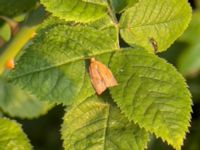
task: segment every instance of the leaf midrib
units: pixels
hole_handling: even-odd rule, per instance
[[[103,6],[108,6],[104,3],[99,3],[101,2],[97,3],[99,2],[94,2],[83,0],[81,0],[81,1],[86,3],[98,5]]]
[[[89,58],[102,55],[104,54],[111,53],[117,51],[119,51],[119,49],[117,50],[118,49],[114,49],[110,50],[94,54],[89,55],[84,57],[84,56],[79,57],[66,61],[62,63],[55,64],[51,66],[45,67],[31,71],[17,76],[13,78],[10,79],[13,80],[23,77],[24,76],[25,76],[36,73],[52,69],[53,68],[54,68],[64,65],[78,61],[89,59]]]
[[[106,150],[106,137],[108,133],[108,128],[110,117],[110,109],[111,111],[110,107],[111,107],[108,103],[107,107],[108,105],[107,115],[107,119],[105,123],[105,127],[104,138],[103,144],[105,144],[103,146],[103,150]]]

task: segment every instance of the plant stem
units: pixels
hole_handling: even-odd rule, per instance
[[[37,28],[37,26],[27,27],[29,26],[25,26],[21,28],[12,40],[7,46],[3,52],[0,56],[0,74],[2,74],[5,68],[5,63],[10,59],[14,59],[18,53],[23,47],[33,36],[33,35],[35,32]]]
[[[119,28],[118,24],[119,24],[118,20],[115,14],[115,13],[111,0],[107,0],[108,4],[108,7],[109,15],[113,21],[114,24],[117,30],[118,34],[117,42],[118,44],[118,48],[120,48],[119,37]]]
[[[109,14],[115,24],[118,24],[118,21],[115,15],[114,10],[112,6],[112,2],[109,0],[108,1],[108,8]]]

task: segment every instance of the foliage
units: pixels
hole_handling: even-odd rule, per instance
[[[123,39],[130,44],[135,44],[140,45],[150,51],[158,51],[160,52],[166,50],[183,32],[186,28],[191,17],[191,11],[190,7],[185,0],[163,0],[158,2],[157,0],[140,0],[134,7],[130,8],[124,12],[120,21],[121,34]]]
[[[176,150],[180,150],[182,146],[190,125],[192,106],[191,96],[184,79],[172,65],[156,55],[159,52],[166,51],[185,30],[189,24],[192,13],[191,8],[187,0],[121,0],[123,1],[115,0],[41,0],[37,6],[35,1],[26,2],[21,0],[17,5],[12,5],[16,10],[16,14],[20,14],[26,12],[30,16],[23,21],[24,25],[20,27],[21,29],[6,46],[0,56],[0,70],[4,70],[0,80],[0,107],[7,115],[23,118],[30,118],[37,117],[46,113],[54,104],[61,104],[66,107],[61,132],[64,149],[68,150],[75,149],[95,149],[142,150],[147,148],[148,143],[151,139],[149,135],[154,135],[170,145]],[[92,56],[110,68],[113,74],[118,81],[118,85],[109,89],[102,95],[97,95],[92,87],[88,73],[88,69]],[[9,10],[6,15],[5,9],[10,6],[11,0],[5,3],[4,0],[0,0],[0,14],[10,18],[14,16]],[[5,70],[4,65],[7,58],[12,59],[15,57],[16,67],[12,70]],[[5,130],[9,130],[9,126],[2,125]],[[15,137],[19,134],[15,132],[14,134],[7,132]],[[45,15],[39,15],[44,13],[42,6],[46,10]],[[186,35],[181,38],[189,41]],[[185,34],[191,34],[189,30]],[[23,145],[19,144],[18,149]],[[36,35],[31,40],[32,35]],[[40,22],[42,17],[43,23]],[[28,12],[33,9],[31,13]]]
[[[4,118],[0,118],[0,137],[1,135],[0,142],[0,149],[4,150],[8,149],[13,150],[17,148],[17,149],[24,150],[31,150],[32,148],[27,138],[23,132],[19,124],[14,121],[12,121],[8,119]]]
[[[0,0],[0,15],[4,16],[11,17],[22,14],[23,13],[30,10],[35,4],[36,4],[37,0],[28,0],[30,1],[24,0],[18,0],[17,2],[14,0]]]
[[[180,41],[187,42],[188,45],[185,51],[181,56],[179,60],[179,68],[182,74],[187,75],[191,73],[195,73],[199,71],[200,67],[200,57],[199,59],[200,54],[199,52],[200,44],[199,42],[200,38],[199,33],[200,35],[200,18],[199,20],[200,15],[200,11],[199,10],[194,12],[193,18],[189,28],[186,31],[180,39]]]
[[[84,58],[88,58],[92,56],[101,55],[111,52],[115,49],[117,49],[117,31],[114,25],[110,24],[110,23],[104,27],[98,27],[98,24],[89,26],[79,25],[71,26],[64,22],[57,24],[57,20],[52,18],[43,24],[45,24],[38,32],[38,34],[34,40],[32,45],[25,49],[24,53],[19,60],[15,70],[10,72],[9,78],[23,87],[29,89],[33,93],[37,95],[42,100],[55,101],[58,103],[62,102],[68,105],[74,101],[78,100],[77,97],[85,97],[90,96],[93,92],[87,73],[85,66]],[[24,85],[24,84],[31,80],[29,79],[32,78],[33,83]],[[41,88],[36,88],[40,85]],[[81,90],[85,90],[88,92],[85,92]],[[86,94],[85,96],[81,94]],[[86,87],[88,87],[87,91]]]
[[[32,118],[37,117],[42,114],[44,114],[53,106],[46,102],[42,102],[37,100],[36,97],[22,90],[14,85],[12,85],[8,83],[3,79],[0,78],[0,90],[1,88],[0,96],[1,100],[0,102],[0,106],[3,111],[7,113],[11,116],[16,116],[22,118]]]
[[[116,13],[119,13],[125,10],[126,9],[131,7],[135,5],[133,4],[135,4],[139,1],[137,0],[111,0],[111,3],[113,8]]]
[[[188,129],[191,109],[190,104],[191,106],[190,94],[186,88],[183,78],[177,73],[175,69],[164,61],[146,52],[139,50],[128,50],[123,53],[116,53],[113,57],[111,61],[111,67],[119,83],[119,86],[111,90],[113,98],[121,109],[129,119],[137,123],[148,131],[154,133],[157,137],[161,137],[165,141],[172,145],[177,149],[180,149],[180,146],[183,142],[184,136],[185,138],[185,133]],[[146,58],[142,60],[140,57]]]
[[[71,1],[67,0],[59,1],[45,0],[41,0],[42,4],[44,4],[44,5],[48,11],[52,12],[54,16],[56,16],[67,21],[68,21],[87,22],[99,19],[100,18],[105,15],[106,15],[107,9],[107,3],[103,0],[77,0]]]
[[[125,149],[130,150],[134,147],[135,150],[143,149],[147,146],[148,138],[148,133],[144,129],[140,129],[138,126],[133,123],[129,122],[116,106],[114,106],[108,101],[112,100],[107,96],[103,99],[96,97],[98,96],[93,96],[86,99],[81,103],[79,105],[75,106],[68,111],[64,117],[64,121],[61,132],[63,134],[62,138],[64,141],[64,148],[67,149],[115,149],[117,146],[117,149]]]

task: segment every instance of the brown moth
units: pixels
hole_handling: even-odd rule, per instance
[[[98,95],[102,94],[107,88],[112,87],[118,85],[118,84],[112,73],[105,65],[100,62],[95,60],[95,58],[91,58],[90,62],[89,71],[91,81],[94,88]]]

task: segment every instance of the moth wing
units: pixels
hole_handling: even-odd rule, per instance
[[[112,87],[118,85],[118,84],[115,78],[109,68],[108,68],[103,64],[101,62],[97,62],[98,68],[98,72],[99,70],[100,75],[102,78],[107,88],[108,87]]]
[[[97,64],[92,62],[89,67],[89,72],[92,84],[94,88],[98,95],[99,95],[104,92],[107,88],[106,84],[104,82],[102,77],[101,76],[101,75],[98,70],[98,66]]]

